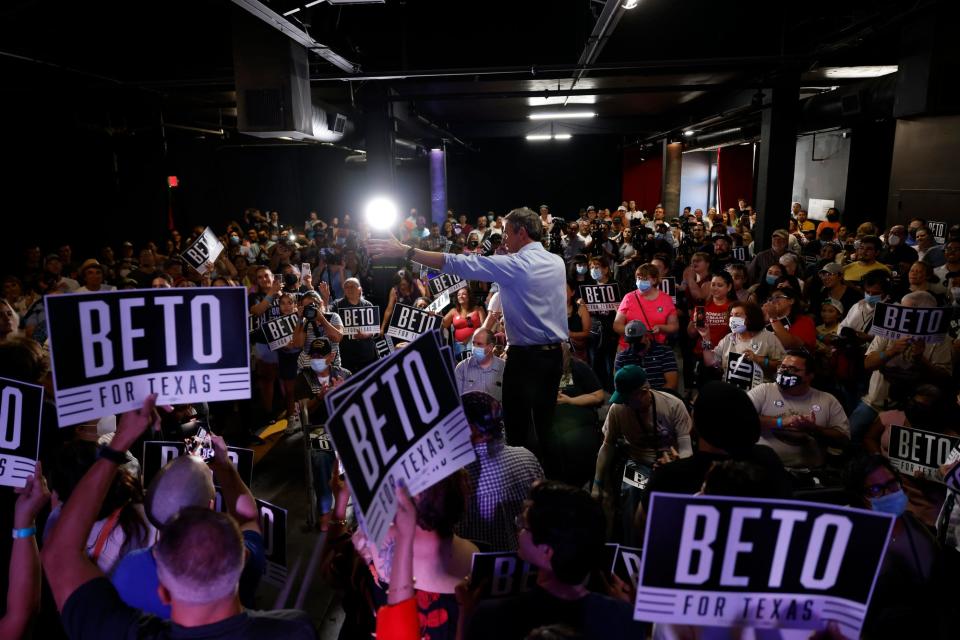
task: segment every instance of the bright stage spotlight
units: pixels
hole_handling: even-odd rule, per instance
[[[396,204],[390,199],[383,197],[376,197],[367,204],[365,211],[366,220],[371,229],[379,231],[388,231],[395,225],[398,214],[398,210]]]

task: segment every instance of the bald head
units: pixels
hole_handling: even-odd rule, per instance
[[[161,528],[185,507],[201,507],[210,508],[215,496],[211,470],[200,458],[190,455],[182,455],[169,463],[157,474],[148,487],[145,503],[147,517],[155,527]]]

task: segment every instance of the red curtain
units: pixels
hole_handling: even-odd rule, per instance
[[[744,198],[748,204],[753,204],[753,144],[722,147],[718,149],[718,167],[717,171],[718,189],[718,209],[722,211],[731,208],[737,208],[739,198]]]
[[[650,156],[643,160],[644,154],[639,146],[624,149],[622,171],[622,200],[628,201],[632,200],[636,201],[638,210],[646,210],[652,213],[653,209],[661,202],[661,193],[663,169],[662,153],[655,150],[647,150],[645,155]]]

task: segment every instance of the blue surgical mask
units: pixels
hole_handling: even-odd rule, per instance
[[[311,359],[310,363],[313,371],[319,374],[323,373],[327,370],[328,366],[326,360],[321,358],[322,359]]]
[[[597,268],[592,268],[594,269],[590,269],[590,276],[595,280],[600,280],[602,276],[601,269]]]
[[[869,294],[865,294],[864,299],[867,304],[876,304],[880,302],[883,296],[879,294],[873,295]]]
[[[475,359],[479,361],[485,359],[487,354],[485,348],[481,347],[474,346],[472,350],[472,355]]]
[[[767,284],[771,286],[772,286],[776,283],[777,277],[777,276],[770,275],[768,274],[765,279]]]
[[[230,239],[230,243],[233,245],[239,245],[241,239],[237,236],[231,236]]]
[[[905,512],[908,503],[908,499],[906,495],[901,489],[897,491],[883,496],[875,498],[870,498],[870,502],[872,510],[889,514],[899,517]]]
[[[650,281],[645,279],[636,279],[636,285],[637,289],[642,292],[645,292],[651,289],[652,285]]]
[[[588,270],[587,265],[578,264],[577,266],[576,264],[576,270],[577,274],[582,275],[586,274]]]

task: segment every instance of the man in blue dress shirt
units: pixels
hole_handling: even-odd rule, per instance
[[[421,250],[401,244],[395,237],[368,240],[367,247],[371,257],[392,258],[403,257],[423,265],[467,279],[498,283],[509,350],[503,380],[504,423],[509,444],[538,451],[548,478],[554,469],[549,449],[551,442],[550,433],[562,369],[562,357],[560,343],[568,339],[565,292],[566,274],[562,258],[547,251],[541,244],[542,228],[540,217],[527,207],[512,210],[505,218],[503,245],[508,254],[491,256],[446,254]],[[539,446],[535,447],[529,438],[531,421],[534,426]]]

